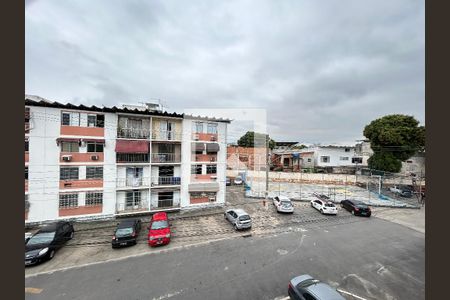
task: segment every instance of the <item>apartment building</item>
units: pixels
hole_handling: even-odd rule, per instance
[[[119,215],[146,213],[164,210],[176,210],[225,202],[226,134],[226,128],[229,120],[197,117],[165,112],[154,106],[100,107],[57,103],[33,96],[25,96],[25,222],[36,222],[72,218],[80,219],[113,217]]]

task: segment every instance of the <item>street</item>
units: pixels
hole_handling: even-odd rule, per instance
[[[312,226],[305,224],[294,224],[280,225],[278,233],[243,237],[237,234],[225,240],[194,246],[186,246],[110,262],[27,277],[24,286],[33,292],[26,293],[26,299],[231,299],[281,299],[287,296],[288,281],[294,276],[307,273],[339,289],[366,299],[425,299],[425,237],[423,233],[375,217],[361,218],[351,216],[356,222],[339,222],[339,218]],[[359,299],[345,294],[346,299]]]

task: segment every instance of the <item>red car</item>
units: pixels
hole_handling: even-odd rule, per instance
[[[167,245],[170,241],[171,233],[168,220],[167,214],[164,212],[154,213],[150,222],[148,237],[148,244],[152,246]]]

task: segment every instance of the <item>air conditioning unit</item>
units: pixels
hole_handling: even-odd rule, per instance
[[[217,137],[215,136],[211,136],[210,139],[212,141],[217,141]]]
[[[194,134],[193,137],[194,140],[197,141],[199,140],[199,135],[198,134]]]
[[[209,202],[215,202],[216,201],[216,197],[209,197]]]
[[[90,159],[95,161],[99,159],[99,156],[97,155],[93,155],[90,157],[92,158]]]
[[[68,162],[72,160],[72,155],[63,155],[62,158],[62,160]]]
[[[213,162],[215,162],[217,160],[215,156],[211,156],[213,157],[210,157],[210,161]]]

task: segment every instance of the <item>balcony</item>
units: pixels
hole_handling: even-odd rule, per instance
[[[132,203],[134,204],[126,203],[117,203],[116,206],[116,213],[119,214],[131,213],[148,212],[149,210],[149,205],[148,201],[141,201],[138,203]]]
[[[217,162],[217,154],[194,154],[196,155],[192,155],[192,161],[199,162]]]
[[[154,163],[180,163],[181,161],[181,156],[180,154],[170,153],[152,153],[151,162]]]
[[[159,141],[181,141],[182,134],[179,132],[163,130],[154,130],[152,133],[152,140]]]
[[[138,139],[149,139],[150,135],[150,130],[146,129],[138,128],[118,128],[117,135],[118,138]]]
[[[180,198],[178,197],[171,197],[173,198],[162,199],[158,199],[157,203],[152,203],[151,206],[151,211],[156,210],[175,209],[179,209],[180,207]]]
[[[116,162],[119,163],[149,163],[149,154],[129,153],[131,154],[125,153],[117,153],[116,156]]]
[[[152,179],[151,183],[152,187],[170,186],[174,186],[182,184],[181,183],[181,177],[167,176],[159,176],[157,177],[152,177]]]
[[[145,177],[139,177],[135,178],[118,178],[116,182],[116,187],[122,189],[128,189],[143,188],[148,187],[150,186],[150,182],[149,178]]]

